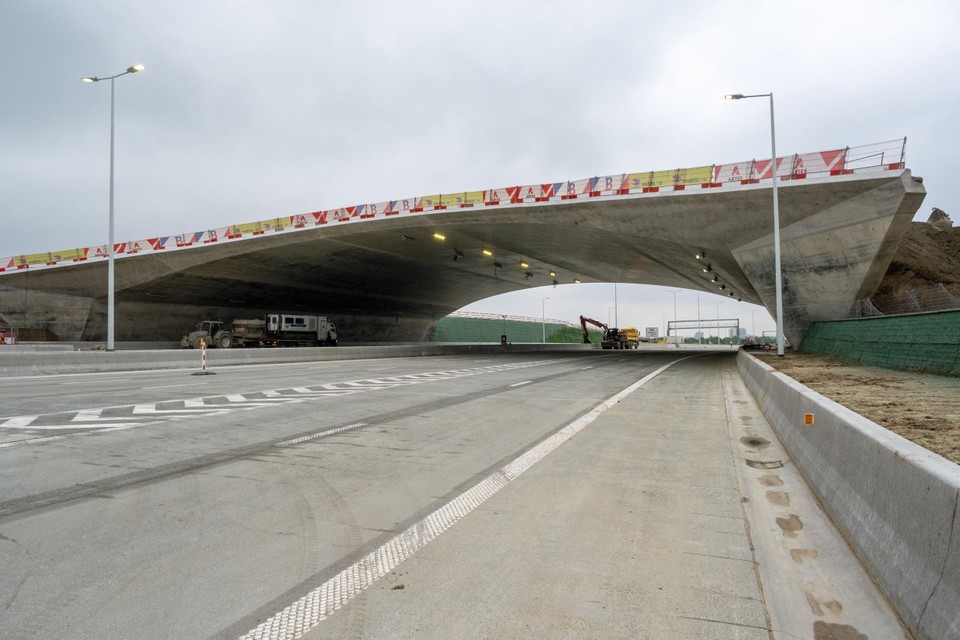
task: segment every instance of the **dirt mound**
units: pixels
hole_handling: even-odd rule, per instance
[[[953,296],[960,296],[960,227],[953,227],[949,216],[940,209],[934,208],[929,220],[925,222],[912,222],[910,230],[903,239],[885,275],[873,297],[885,297],[910,294],[916,291],[939,289],[940,285]]]

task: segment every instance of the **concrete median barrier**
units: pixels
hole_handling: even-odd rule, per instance
[[[389,345],[369,345],[311,348],[235,349],[207,349],[206,363],[207,369],[243,365],[326,361],[377,358],[507,353],[525,353],[555,351],[590,350],[594,345],[564,344],[477,344],[409,343]],[[155,350],[79,351],[44,352],[40,351],[12,351],[0,352],[0,376],[11,376],[128,371],[156,369],[201,369],[201,351],[189,349],[157,349]]]
[[[870,574],[890,600],[908,629],[918,638],[929,639],[960,638],[960,467],[909,441],[800,384],[743,351],[738,356],[738,368],[759,405],[813,491]]]

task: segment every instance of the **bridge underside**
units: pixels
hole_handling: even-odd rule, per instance
[[[345,341],[422,341],[439,318],[473,301],[513,290],[579,281],[656,284],[724,294],[775,309],[772,198],[769,183],[742,186],[579,199],[531,204],[460,208],[311,228],[192,248],[124,257],[116,261],[117,341],[175,340],[202,319],[257,317],[268,311],[300,311],[333,317]],[[811,321],[843,316],[855,300],[874,293],[925,194],[922,183],[905,170],[788,181],[779,188],[784,292],[785,334],[798,345]],[[62,267],[21,271],[0,275],[0,316],[13,327],[47,328],[65,340],[105,340],[107,262],[103,260]]]

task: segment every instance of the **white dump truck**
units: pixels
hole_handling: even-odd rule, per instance
[[[181,348],[199,348],[201,338],[209,348],[252,347],[335,346],[339,343],[335,324],[326,317],[300,314],[270,313],[262,319],[238,319],[229,324],[218,320],[204,320],[197,325],[197,329],[181,339]]]

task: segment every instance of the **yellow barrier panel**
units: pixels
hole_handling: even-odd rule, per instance
[[[259,222],[245,223],[231,226],[233,235],[240,234],[258,233],[264,231],[262,224]]]
[[[445,206],[449,206],[463,204],[478,204],[484,202],[484,191],[475,191],[473,192],[461,192],[449,194],[440,194],[440,203]]]
[[[700,167],[640,173],[632,173],[628,175],[628,184],[630,189],[658,187],[671,187],[679,185],[685,185],[707,183],[711,182],[713,165]]]
[[[81,249],[69,249],[71,250],[66,250],[49,254],[51,259],[49,261],[69,261],[85,257],[85,252]]]
[[[712,181],[713,165],[705,166],[692,168],[682,169],[678,171],[679,184],[686,185],[708,183]]]

